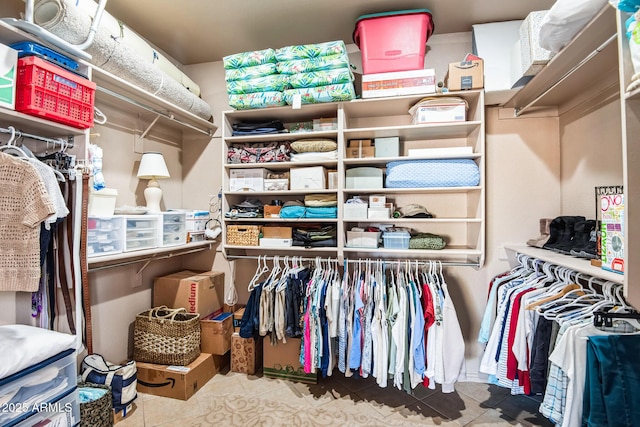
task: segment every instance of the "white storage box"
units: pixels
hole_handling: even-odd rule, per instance
[[[368,98],[408,95],[419,94],[428,94],[436,92],[436,78],[434,69],[422,69],[418,70],[391,72],[386,73],[364,74],[362,77],[362,98]]]
[[[253,169],[232,169],[230,173],[229,191],[257,191],[259,192],[264,190],[264,181],[266,178],[268,170],[264,168],[255,168]]]
[[[367,213],[368,205],[365,203],[345,203],[343,210],[343,219],[367,219]]]
[[[91,190],[89,194],[88,211],[88,216],[102,216],[102,217],[115,215],[114,214],[117,196],[118,193],[116,189],[108,188],[104,188],[100,190]]]
[[[289,189],[289,180],[285,178],[283,179],[264,179],[264,191],[285,191]]]
[[[351,231],[347,231],[347,237],[346,246],[354,248],[378,248],[379,239],[381,232],[371,232]]]
[[[375,207],[371,208],[372,207],[368,208],[368,219],[390,219],[391,217],[391,213],[389,208],[383,207]]]
[[[321,166],[315,167],[293,168],[290,169],[290,189],[293,190],[320,189],[326,189],[326,179],[327,173],[325,168]]]
[[[0,77],[3,83],[0,86],[0,106],[10,109],[15,109],[16,80],[17,74],[17,68],[18,52],[15,50],[5,45],[0,43]]]
[[[386,201],[386,196],[384,195],[370,195],[369,198],[369,206],[373,208],[380,207],[385,207]]]
[[[461,101],[457,103],[438,103],[434,102],[433,104],[417,107],[413,117],[413,125],[431,123],[454,122],[466,121],[466,105],[464,101]]]
[[[259,241],[259,246],[266,247],[289,247],[293,246],[291,238],[261,238]]]
[[[87,256],[91,257],[121,253],[123,251],[124,239],[124,225],[122,216],[111,216],[103,217],[89,216],[87,224]]]
[[[185,211],[185,228],[187,232],[204,232],[205,230],[206,223],[209,219],[209,212],[205,210],[194,210],[190,211]]]
[[[539,39],[541,24],[548,11],[545,10],[541,11],[536,11],[529,13],[521,25],[519,32],[520,44],[521,76],[533,76],[543,69],[549,61],[555,55],[550,51],[546,50],[539,45]]]
[[[379,137],[374,139],[374,147],[375,157],[399,157],[399,137]]]
[[[374,189],[383,188],[383,173],[382,169],[371,167],[359,167],[346,170],[346,189]]]

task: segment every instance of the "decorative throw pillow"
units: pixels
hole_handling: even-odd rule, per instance
[[[337,145],[336,141],[330,139],[318,138],[310,138],[306,139],[302,139],[292,142],[290,146],[294,150],[299,153],[314,152],[328,152],[332,151],[337,150]]]

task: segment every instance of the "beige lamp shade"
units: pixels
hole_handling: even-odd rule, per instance
[[[158,152],[148,152],[143,154],[140,163],[137,175],[138,178],[143,179],[150,179],[169,178],[170,176],[162,154]]]

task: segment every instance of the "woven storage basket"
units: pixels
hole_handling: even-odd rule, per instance
[[[160,364],[186,366],[199,356],[201,335],[199,313],[188,313],[185,308],[170,309],[165,306],[160,306],[143,312],[137,315],[134,324],[134,359],[139,362],[144,362]]]
[[[251,225],[227,225],[227,244],[241,246],[259,246],[259,238],[260,230],[259,226]]]
[[[112,401],[112,395],[110,387],[106,385],[86,382],[82,382],[77,385],[79,390],[86,388],[105,389],[106,393],[99,398],[88,402],[80,403],[80,427],[110,427],[114,425],[114,419]]]

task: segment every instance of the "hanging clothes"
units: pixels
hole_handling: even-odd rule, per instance
[[[3,278],[0,282],[0,291],[25,291],[32,292],[37,291],[41,274],[40,255],[40,224],[56,212],[55,207],[48,194],[44,183],[35,167],[28,162],[4,153],[0,151],[0,185],[3,189],[2,215],[0,215],[0,274]]]

